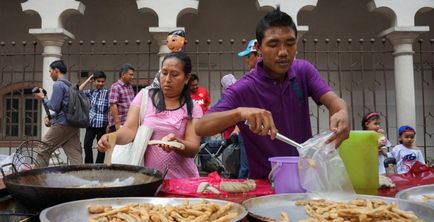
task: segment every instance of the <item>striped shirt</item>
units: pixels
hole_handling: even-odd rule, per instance
[[[134,98],[134,92],[133,88],[130,84],[126,84],[120,80],[118,80],[118,81],[112,84],[110,88],[109,97],[109,101],[110,105],[112,104],[116,104],[118,109],[119,114],[120,124],[122,125],[125,123],[127,114],[130,104]],[[109,126],[115,126],[115,121],[111,114],[109,117]]]
[[[85,95],[88,97],[91,103],[90,111],[89,116],[89,126],[95,128],[102,128],[107,126],[108,122],[108,118],[109,104],[108,97],[109,91],[106,89],[87,89],[89,90],[84,90]]]

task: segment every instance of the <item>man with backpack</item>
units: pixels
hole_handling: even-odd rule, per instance
[[[46,98],[41,88],[38,93],[34,93],[34,97],[39,100],[42,100],[44,105],[46,106],[55,113],[48,124],[46,119],[46,125],[50,125],[50,127],[42,140],[49,145],[46,147],[41,147],[36,158],[36,163],[37,167],[44,167],[48,166],[51,155],[57,148],[62,147],[64,150],[71,164],[82,164],[82,152],[80,140],[80,128],[77,126],[71,126],[67,119],[67,116],[70,99],[70,87],[72,84],[64,77],[67,71],[67,67],[62,60],[56,60],[50,64],[49,73],[50,71],[50,76],[54,82],[51,99]]]

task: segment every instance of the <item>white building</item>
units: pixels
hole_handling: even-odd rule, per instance
[[[126,62],[134,64],[138,70],[137,85],[144,86],[159,68],[159,56],[167,52],[164,41],[168,31],[179,28],[185,29],[188,42],[186,49],[194,63],[193,71],[199,74],[201,84],[210,90],[214,103],[220,96],[219,76],[230,73],[240,76],[246,71],[245,61],[235,55],[244,49],[245,42],[255,37],[255,28],[257,21],[277,4],[295,19],[299,30],[298,57],[307,59],[316,65],[322,75],[349,104],[353,129],[361,129],[360,122],[364,113],[375,110],[382,113],[384,126],[392,143],[396,143],[397,126],[404,124],[417,125],[417,145],[427,152],[428,156],[434,156],[434,113],[432,97],[434,93],[434,9],[434,0],[222,0],[28,0],[16,1],[0,0],[0,147],[14,147],[27,138],[39,138],[45,131],[41,126],[42,111],[39,103],[33,100],[30,90],[33,86],[42,86],[50,92],[52,83],[48,71],[48,63],[62,57],[69,66],[69,78],[75,82],[83,82],[90,71],[103,70],[110,75],[108,84],[117,79],[117,66]],[[312,103],[311,109],[313,131],[317,132],[328,127],[328,112]]]

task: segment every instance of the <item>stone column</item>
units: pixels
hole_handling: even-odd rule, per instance
[[[50,63],[61,58],[62,55],[61,48],[65,40],[69,38],[75,38],[72,34],[63,28],[64,27],[64,23],[69,15],[76,14],[84,14],[85,5],[78,1],[72,0],[27,0],[21,4],[23,12],[30,14],[37,14],[41,19],[41,28],[37,29],[30,29],[29,33],[36,36],[36,37],[41,43],[44,48],[42,55],[43,59],[42,87],[47,90],[49,99],[51,97],[53,81],[50,76],[49,71],[48,72]],[[41,114],[42,119],[41,130],[41,136],[43,137],[47,131],[47,129],[43,123],[43,120],[46,115],[44,110]]]
[[[417,36],[424,32],[429,31],[429,27],[393,27],[383,31],[380,35],[381,37],[385,37],[390,41],[393,46],[394,65],[395,75],[396,110],[397,114],[397,126],[406,125],[410,125],[416,128],[416,106],[414,74],[413,57],[414,52],[412,46]]]
[[[42,88],[46,89],[48,98],[51,98],[54,81],[51,79],[49,71],[49,66],[53,61],[61,59],[62,53],[61,47],[67,39],[72,38],[73,40],[74,36],[70,33],[63,29],[30,29],[29,33],[36,36],[36,37],[41,43],[43,47],[43,51],[42,55],[43,59],[42,84]],[[49,129],[43,124],[41,131],[41,135],[45,135],[46,131]],[[46,115],[45,110],[41,114],[43,119]]]

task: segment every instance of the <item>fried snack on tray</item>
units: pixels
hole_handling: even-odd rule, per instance
[[[256,184],[254,180],[246,180],[243,182],[221,182],[220,185],[220,190],[231,193],[244,193],[254,191],[256,188]]]
[[[92,206],[88,207],[90,216],[87,222],[156,222],[203,222],[207,221],[218,222],[227,222],[237,217],[240,213],[240,212],[233,210],[234,204],[229,203],[224,206],[209,202],[205,200],[199,203],[194,204],[190,204],[187,199],[182,205],[157,205],[146,203],[141,204],[135,203],[127,204],[119,208],[113,209],[104,206],[100,207],[96,206]],[[96,209],[100,210],[100,208],[106,209],[102,212],[94,215],[89,209]]]
[[[433,201],[434,199],[434,195],[426,194],[427,195],[422,195],[423,197],[422,196],[422,201],[425,202]]]
[[[305,200],[297,201],[296,205],[305,207],[306,214],[310,217],[306,219],[299,222],[308,222],[337,221],[366,222],[374,222],[380,221],[384,222],[389,221],[412,222],[419,222],[423,221],[416,216],[412,211],[401,211],[395,203],[387,204],[385,202],[377,200],[357,199],[347,202],[338,202],[321,199],[319,200]]]

